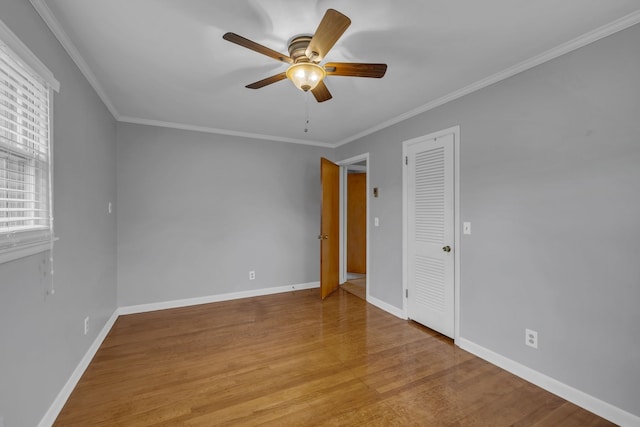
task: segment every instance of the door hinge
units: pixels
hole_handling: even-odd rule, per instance
[[[405,297],[408,298],[408,289],[406,289],[405,292]]]
[[[405,156],[405,165],[408,165],[408,156]]]

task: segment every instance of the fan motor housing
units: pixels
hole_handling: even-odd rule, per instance
[[[311,40],[312,36],[308,35],[300,35],[292,38],[288,45],[288,51],[291,58],[293,59],[294,63],[305,62],[310,62],[310,59],[306,55],[306,50]]]

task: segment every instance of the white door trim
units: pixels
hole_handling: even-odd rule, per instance
[[[370,301],[370,275],[371,271],[370,266],[370,197],[370,167],[369,152],[336,162],[341,167],[340,180],[340,256],[339,277],[340,283],[346,282],[346,258],[347,254],[346,247],[347,243],[346,238],[346,225],[347,169],[348,166],[362,161],[366,161],[366,214],[366,220],[367,224],[366,229],[366,300]]]
[[[407,221],[408,211],[408,168],[406,167],[405,160],[408,154],[408,148],[414,144],[444,136],[452,133],[454,137],[454,253],[454,341],[458,340],[460,336],[459,328],[460,324],[460,226],[460,193],[459,189],[460,177],[460,126],[455,126],[443,130],[419,137],[404,141],[402,153],[403,176],[402,191],[402,244],[403,252],[402,260],[403,312],[406,319],[408,315],[407,310],[407,298],[406,298],[408,286],[408,225]]]

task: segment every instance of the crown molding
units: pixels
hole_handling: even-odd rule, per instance
[[[273,141],[324,147],[331,148],[336,148],[374,133],[433,109],[537,66],[608,36],[640,23],[640,10],[634,12],[544,52],[501,71],[402,114],[334,143],[317,141],[310,141],[299,139],[252,133],[169,122],[159,121],[120,115],[93,73],[45,2],[45,0],[30,0],[33,6],[71,57],[106,106],[117,121],[128,123],[141,124],[171,128]]]
[[[119,120],[120,115],[84,59],[80,54],[78,50],[66,33],[57,19],[53,14],[45,2],[45,0],[30,0],[31,3],[58,40],[93,88],[107,108],[116,120]]]
[[[448,94],[407,112],[347,138],[335,144],[336,148],[391,126],[479,90],[537,66],[613,34],[640,23],[640,9],[621,18],[582,35],[547,51],[512,66],[506,69]]]
[[[118,122],[169,128],[183,130],[232,136],[277,142],[282,142],[295,144],[315,146],[327,148],[335,148],[334,144],[318,141],[306,140],[268,135],[252,133],[223,129],[169,122],[125,116],[121,116],[118,120]]]
[[[334,148],[336,144],[318,141],[313,141],[291,138],[222,129],[170,122],[160,121],[127,116],[121,116],[107,95],[105,91],[75,45],[63,29],[62,26],[44,0],[30,0],[31,3],[85,77],[116,120],[120,122],[138,124],[209,133],[242,137],[255,139],[323,147],[328,148]]]

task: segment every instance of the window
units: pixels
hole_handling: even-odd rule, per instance
[[[0,21],[0,96],[0,255],[49,242],[52,238],[51,155],[51,109],[52,85],[27,63],[34,61],[34,57]],[[27,58],[19,57],[11,47],[17,46],[28,53]],[[0,257],[0,262],[8,259]],[[45,67],[38,63],[39,68]]]

